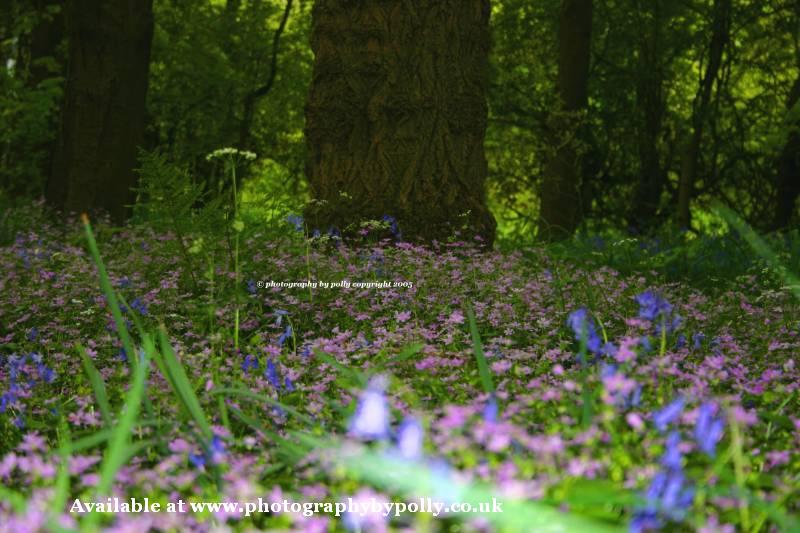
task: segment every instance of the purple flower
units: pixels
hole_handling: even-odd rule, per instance
[[[303,217],[295,214],[291,214],[285,219],[289,224],[293,225],[295,230],[299,232],[302,232],[304,228],[304,221]]]
[[[660,316],[670,314],[672,310],[672,305],[670,304],[658,294],[648,290],[636,296],[636,300],[640,307],[639,314],[640,318],[653,322]]]
[[[697,332],[699,333],[695,333],[692,337],[693,348],[695,349],[699,349],[701,348],[701,344],[705,338],[705,335],[701,332]]]
[[[254,355],[248,354],[245,358],[241,365],[242,370],[245,374],[249,374],[249,370],[253,369],[257,369],[259,365],[258,360]]]
[[[666,324],[667,332],[671,332],[678,328],[682,320],[678,313],[673,314],[673,306],[662,297],[652,291],[647,291],[637,296],[636,300],[639,304],[640,308],[639,313],[639,318],[655,323],[655,329],[656,333],[661,334],[662,325]]]
[[[722,418],[714,416],[717,410],[717,406],[711,402],[705,402],[699,409],[698,417],[696,421],[694,434],[698,445],[701,450],[712,458],[715,456],[715,450],[717,442],[721,439],[724,429],[724,422]]]
[[[398,430],[397,439],[397,447],[401,456],[407,459],[414,460],[420,458],[422,454],[424,431],[419,421],[413,417],[407,419],[403,422]]]
[[[283,316],[285,316],[289,314],[287,311],[279,309],[278,309],[274,311],[274,313],[277,318],[275,324],[276,326],[280,326],[282,322]]]
[[[362,393],[354,415],[350,422],[349,431],[354,437],[365,439],[384,439],[389,437],[389,421],[390,415],[387,401],[384,394],[386,383],[385,378],[378,376],[371,380],[366,390]]]
[[[249,294],[254,295],[257,293],[257,286],[255,281],[251,279],[247,281],[247,289],[246,289]]]
[[[264,375],[275,389],[280,389],[280,378],[279,378],[276,366],[272,360],[273,359],[268,359],[265,370]]]
[[[32,342],[37,338],[39,333],[37,328],[36,327],[32,327],[29,331],[27,335],[27,340]]]
[[[680,448],[681,437],[679,432],[673,431],[668,436],[665,443],[666,449],[661,461],[664,467],[671,470],[680,470],[682,467],[682,454]]]
[[[148,311],[145,305],[140,298],[136,298],[130,303],[130,307],[138,312],[143,316],[148,316]]]
[[[483,412],[483,416],[485,421],[491,423],[496,422],[498,417],[499,412],[499,408],[495,395],[491,394],[484,407]]]
[[[654,414],[653,421],[656,427],[660,431],[664,431],[667,427],[670,424],[678,418],[683,410],[684,400],[682,397],[678,397],[678,398],[661,410]]]
[[[291,337],[293,331],[291,325],[287,325],[284,331],[280,336],[278,340],[278,345],[281,346],[285,343],[287,339]]]
[[[296,389],[291,379],[287,376],[286,375],[284,382],[284,387],[287,392],[292,392]]]
[[[586,308],[580,308],[569,315],[568,320],[568,324],[575,334],[575,339],[579,342],[585,341],[587,349],[593,353],[599,353],[601,350],[602,342],[597,333],[594,322]]]

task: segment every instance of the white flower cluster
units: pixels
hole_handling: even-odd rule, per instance
[[[252,160],[256,159],[256,154],[252,152],[244,150],[239,150],[232,147],[226,147],[215,150],[206,156],[207,161],[211,161],[212,159],[229,157],[232,158],[241,158],[247,160]]]

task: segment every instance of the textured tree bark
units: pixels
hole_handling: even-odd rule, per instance
[[[60,131],[46,197],[51,206],[71,212],[99,209],[107,211],[115,221],[122,222],[128,213],[126,206],[134,200],[130,189],[135,183],[136,150],[143,137],[151,41],[153,29],[152,0],[68,0],[66,4],[67,33],[69,41],[69,54],[65,95]]]
[[[553,116],[553,131],[558,135],[553,140],[553,153],[546,164],[540,194],[540,213],[539,234],[543,239],[551,241],[570,237],[581,222],[581,168],[578,130],[583,120],[582,113],[587,106],[592,20],[592,0],[562,0],[559,27],[559,48],[557,89],[561,107]]]
[[[692,125],[692,131],[686,144],[681,165],[681,170],[678,193],[677,220],[679,227],[689,229],[691,222],[690,204],[694,193],[698,163],[705,124],[709,118],[712,90],[722,63],[723,55],[730,38],[731,6],[731,0],[714,0],[713,8],[712,33],[708,55],[708,60],[702,80],[693,104]]]
[[[488,170],[483,144],[487,122],[489,28],[490,0],[317,0],[313,8],[312,47],[315,57],[312,83],[306,106],[307,174],[315,200],[305,214],[310,224],[323,230],[333,226],[345,232],[354,231],[359,220],[395,216],[405,239],[420,241],[443,240],[459,229],[463,236],[480,235],[488,245],[494,239],[495,221],[486,207],[484,185]]]

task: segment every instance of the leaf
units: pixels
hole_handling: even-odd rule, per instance
[[[110,428],[112,423],[111,410],[104,381],[83,347],[84,346],[78,345],[78,350],[81,356],[83,367],[88,377],[94,393],[105,427]]]

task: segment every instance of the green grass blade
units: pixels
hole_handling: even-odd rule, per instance
[[[165,329],[162,325],[159,329],[159,342],[161,349],[162,361],[167,373],[167,378],[185,408],[202,433],[204,438],[210,441],[213,435],[208,419],[192,386],[183,367],[177,358],[167,336]]]
[[[59,426],[59,455],[60,461],[58,466],[55,484],[55,490],[48,519],[48,526],[53,531],[68,531],[57,523],[59,515],[65,511],[70,489],[69,463],[71,446],[71,439],[68,426],[62,417]]]
[[[87,216],[83,213],[82,218],[90,251],[97,268],[100,280],[100,286],[111,308],[112,315],[124,348],[127,354],[133,368],[135,368],[137,363],[133,344],[123,318],[122,314],[116,294],[112,287],[111,283],[103,262]]]
[[[231,395],[254,400],[261,401],[282,409],[294,417],[310,426],[316,425],[316,422],[310,417],[283,403],[268,397],[245,389],[229,388],[216,388],[211,391],[211,394],[218,394]]]
[[[495,388],[489,366],[485,356],[480,336],[478,331],[474,313],[471,306],[467,306],[467,311],[471,336],[472,338],[474,354],[477,362],[480,378],[484,391],[488,394],[494,394]]]
[[[90,359],[83,346],[78,345],[78,350],[80,354],[84,370],[88,377],[96,399],[105,427],[110,428],[113,421],[111,415],[111,410],[104,381],[102,377]]]
[[[328,354],[318,349],[314,349],[313,352],[318,359],[340,371],[343,375],[360,388],[366,387],[368,383],[368,378],[362,373],[354,369],[347,367]]]
[[[289,460],[290,464],[295,464],[307,456],[305,452],[299,451],[297,445],[286,439],[275,432],[267,429],[261,423],[236,409],[231,408],[230,412],[237,418],[249,426],[254,430],[263,434],[269,438],[278,445],[278,453]]]
[[[110,492],[111,486],[118,471],[129,459],[129,440],[137,419],[144,394],[150,366],[150,353],[145,351],[141,364],[137,365],[126,397],[123,410],[118,417],[118,421],[110,436],[100,471],[100,477],[96,490],[96,501],[102,501]],[[100,513],[90,513],[86,516],[85,529],[91,531],[96,530],[97,521],[100,517]]]
[[[780,274],[790,290],[797,299],[800,299],[800,279],[785,266],[780,260],[777,255],[761,237],[743,220],[732,209],[719,205],[714,208],[720,216],[743,237],[753,250],[757,254],[763,258],[766,262]]]
[[[499,531],[574,532],[608,533],[626,531],[625,527],[561,511],[555,507],[539,502],[499,498],[500,489],[490,485],[474,483],[460,483],[447,469],[433,469],[422,461],[403,461],[383,453],[364,448],[356,450],[351,446],[345,447],[333,440],[325,440],[306,434],[296,433],[296,437],[309,449],[330,451],[337,457],[347,474],[361,481],[375,485],[389,492],[410,498],[431,497],[435,502],[448,500],[469,503],[476,507],[483,502],[491,502],[493,497],[502,503],[502,512],[486,513],[467,513],[456,516],[469,520],[481,515]]]

